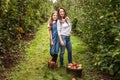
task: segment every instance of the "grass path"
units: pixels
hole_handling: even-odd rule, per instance
[[[48,69],[47,65],[47,61],[51,58],[49,52],[49,38],[47,28],[47,24],[43,24],[40,28],[38,32],[36,33],[35,40],[34,38],[31,42],[30,40],[29,49],[28,47],[26,53],[24,53],[25,55],[25,60],[21,61],[21,63],[14,68],[14,72],[10,73],[12,74],[8,76],[8,80],[72,80],[73,76],[66,73],[65,69],[64,68],[60,68],[58,67],[57,69],[53,70]],[[85,55],[86,47],[84,43],[83,45],[83,41],[82,43],[79,38],[73,35],[72,34],[72,38],[73,54],[73,61],[78,62],[76,63],[80,63],[82,64],[84,69],[83,70],[83,74],[82,78],[78,78],[77,80],[97,80],[97,77],[99,76],[93,75],[95,76],[91,75],[90,71],[91,67],[89,63],[89,60],[86,58],[88,57],[86,53]],[[67,53],[65,53],[65,62],[67,65]],[[59,64],[59,60],[58,58],[58,62]]]

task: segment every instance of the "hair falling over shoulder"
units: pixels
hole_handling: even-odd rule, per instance
[[[55,13],[59,14],[58,13],[57,11],[53,11],[55,12],[51,12],[53,13],[51,14],[49,22],[50,30],[52,29],[53,21],[54,21],[53,18],[53,14]]]
[[[65,9],[66,8],[60,7],[58,10],[58,18],[61,20],[62,19],[59,13],[61,8],[62,9],[63,9],[65,13],[64,20],[67,16],[67,13]]]

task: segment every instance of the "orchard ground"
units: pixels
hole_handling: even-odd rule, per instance
[[[10,63],[16,64],[15,66],[11,65],[13,66],[9,69],[5,69],[4,73],[0,80],[34,80],[74,80],[72,79],[77,80],[113,80],[113,79],[105,74],[105,75],[100,73],[100,72],[95,70],[92,64],[87,51],[87,46],[82,42],[80,38],[75,35],[77,34],[72,33],[71,40],[72,40],[73,54],[73,62],[75,62],[79,64],[82,64],[83,69],[82,76],[79,78],[75,77],[74,75],[68,74],[66,73],[66,69],[64,68],[60,68],[59,65],[59,57],[57,62],[59,67],[54,70],[52,70],[47,67],[47,63],[50,58],[51,60],[51,57],[49,53],[49,37],[47,27],[47,23],[46,23],[42,25],[41,25],[38,31],[35,35],[33,39],[33,40],[28,39],[27,41],[25,38],[26,44],[27,42],[26,52],[18,55],[21,57],[17,57]],[[67,59],[67,52],[65,52],[64,57],[65,61],[65,65],[67,65],[68,64]],[[15,59],[16,63],[13,63]],[[16,55],[18,56],[17,53]]]

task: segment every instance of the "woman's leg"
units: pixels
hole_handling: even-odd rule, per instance
[[[68,63],[72,63],[72,45],[70,39],[70,37],[67,37],[66,40],[66,46],[68,54]]]
[[[64,58],[65,46],[61,46],[60,47],[60,65],[63,66],[64,66]],[[64,45],[66,45],[66,43],[65,36],[61,36],[64,43]]]
[[[64,57],[65,47],[63,46],[61,46],[60,51],[60,65],[63,66],[64,64]]]

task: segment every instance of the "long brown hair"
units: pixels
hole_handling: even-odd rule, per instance
[[[65,13],[65,16],[63,18],[65,19],[67,15],[65,8],[62,7],[58,9],[58,19],[62,20],[60,19],[62,19],[59,13],[61,8],[62,9],[63,9]]]
[[[52,29],[53,21],[54,21],[53,18],[53,14],[57,13],[58,15],[57,11],[53,11],[55,12],[51,12],[53,13],[51,14],[49,22],[50,30]]]

